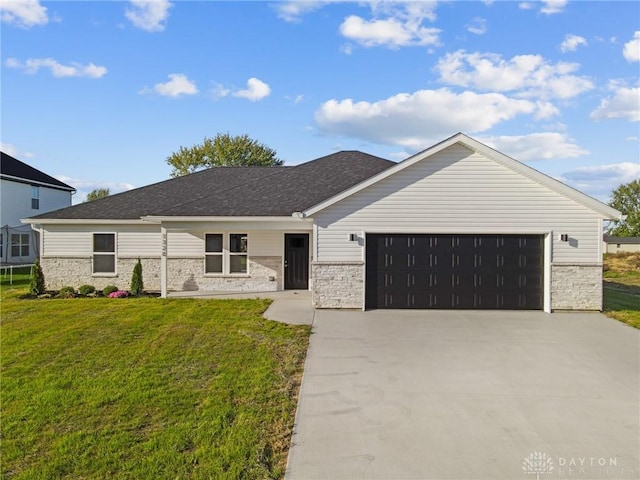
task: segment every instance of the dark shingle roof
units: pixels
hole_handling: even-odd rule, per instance
[[[137,219],[146,215],[171,216],[289,216],[295,212],[305,210],[394,165],[394,162],[357,151],[343,151],[296,166],[286,167],[216,167],[118,194],[33,217],[37,219],[112,219],[116,220]]]
[[[16,181],[23,181],[27,183],[46,184],[51,187],[75,192],[74,188],[39,170],[3,152],[0,152],[0,172],[2,176],[7,176]]]
[[[604,242],[610,244],[640,244],[640,237],[615,237],[604,234],[603,239]]]

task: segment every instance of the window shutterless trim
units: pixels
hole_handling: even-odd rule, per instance
[[[92,275],[97,277],[102,276],[112,277],[117,276],[117,232],[92,232],[92,254],[91,258],[92,268]],[[113,252],[95,252],[95,235],[113,235]],[[113,271],[95,271],[95,262],[94,260],[96,256],[113,256],[113,265],[114,263]]]

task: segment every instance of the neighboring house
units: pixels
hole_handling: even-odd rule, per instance
[[[640,252],[640,237],[614,237],[605,234],[603,237],[603,247],[604,253],[634,252]]]
[[[597,310],[602,309],[602,220],[621,218],[618,211],[462,134],[457,134],[397,164],[359,152],[340,152],[294,167],[218,167],[25,220],[40,229],[43,240],[42,264],[49,288],[90,283],[99,288],[109,283],[127,289],[136,258],[141,257],[146,288],[160,290],[163,297],[170,291],[273,291],[287,289],[310,289],[316,308],[407,308],[564,309]]]
[[[21,219],[39,214],[66,207],[71,206],[71,197],[75,189],[43,172],[32,167],[3,152],[0,152],[0,257],[2,264],[25,264],[33,262],[39,253],[39,243],[37,235],[29,226],[21,223]]]

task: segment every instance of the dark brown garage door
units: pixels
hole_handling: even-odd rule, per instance
[[[543,261],[544,243],[542,235],[519,235],[367,234],[366,239],[366,308],[467,309],[543,309]]]

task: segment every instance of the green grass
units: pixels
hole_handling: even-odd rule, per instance
[[[640,260],[640,254],[609,254],[604,256],[605,267],[604,276],[604,314],[640,329],[640,271],[637,266]]]
[[[120,299],[94,298],[25,300],[18,298],[27,291],[28,277],[14,276],[14,286],[2,279],[1,362],[2,478],[123,478],[148,479],[179,478],[251,479],[283,478],[303,364],[310,332],[309,327],[284,325],[264,319],[261,314],[269,305],[267,300],[213,300],[138,298]]]

